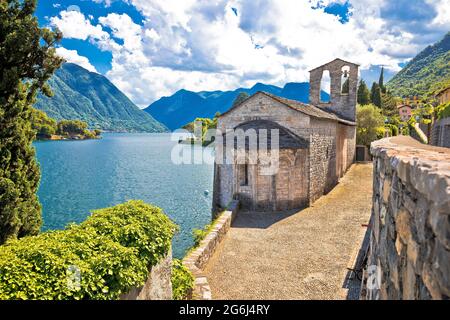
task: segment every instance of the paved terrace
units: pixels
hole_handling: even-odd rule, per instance
[[[372,194],[372,164],[355,164],[337,186],[327,195],[322,197],[311,207],[300,211],[287,213],[239,213],[231,229],[218,250],[205,269],[214,299],[348,299],[357,298],[359,283],[355,281],[346,282],[347,267],[351,266],[359,249],[366,230],[362,225],[368,223],[370,217]]]

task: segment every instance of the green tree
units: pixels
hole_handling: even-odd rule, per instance
[[[380,107],[382,106],[381,93],[381,89],[378,83],[374,82],[371,89],[371,102],[378,107]]]
[[[357,93],[357,100],[358,104],[362,105],[366,105],[370,103],[370,93],[368,88],[364,80],[362,79],[361,78],[359,85]]]
[[[400,100],[392,95],[389,91],[381,95],[381,102],[383,115],[388,116],[386,117],[391,117],[398,113],[397,106],[400,102]]]
[[[357,144],[365,145],[370,147],[370,143],[380,138],[380,133],[384,132],[384,117],[381,112],[379,108],[372,104],[368,104],[370,105],[357,106],[356,114],[357,122]]]
[[[45,112],[33,108],[32,111],[32,116],[31,120],[32,128],[35,130],[38,137],[43,137],[48,138],[52,135],[56,133],[56,130],[57,124],[55,120],[47,116]]]
[[[32,144],[36,134],[31,125],[32,105],[35,101],[36,94],[40,90],[47,95],[51,95],[50,89],[45,83],[62,63],[61,59],[56,56],[54,44],[61,39],[61,33],[39,28],[37,18],[33,15],[36,8],[36,0],[0,0],[0,7],[0,244],[11,238],[21,237],[38,233],[41,225],[41,207],[36,194],[38,188],[40,176],[39,167],[35,158],[35,151]]]
[[[234,101],[232,105],[232,107],[234,107],[241,103],[248,98],[249,98],[249,94],[245,92],[240,92]]]
[[[378,84],[382,93],[385,94],[386,92],[386,87],[384,85],[384,67],[382,67],[380,74],[379,80]]]
[[[88,127],[87,123],[80,120],[63,120],[57,123],[57,133],[61,135],[69,136],[78,135],[83,135],[87,133],[87,127]]]

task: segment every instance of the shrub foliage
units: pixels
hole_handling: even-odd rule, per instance
[[[194,285],[194,278],[191,272],[183,265],[181,260],[175,259],[173,260],[172,275],[172,279],[171,277],[173,292],[173,300],[186,300],[189,296],[193,289]]]
[[[147,277],[149,266],[153,266],[166,255],[171,245],[171,241],[177,227],[159,208],[140,201],[130,201],[113,207],[94,211],[86,221],[79,225],[70,225],[64,230],[43,233],[39,235],[10,241],[0,247],[0,299],[118,299],[121,294],[127,292],[133,287],[143,285]]]

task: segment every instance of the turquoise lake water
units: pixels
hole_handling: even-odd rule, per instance
[[[180,226],[180,231],[175,237],[173,243],[173,256],[182,257],[187,249],[192,245],[192,229],[201,228],[211,221],[211,212],[213,171],[213,164],[185,164],[177,165],[171,161],[171,151],[178,143],[171,140],[170,134],[104,134],[102,140],[70,141],[57,141],[35,142],[37,157],[41,167],[41,182],[38,194],[43,207],[43,230],[62,229],[70,222],[80,223],[89,215],[91,210],[115,205],[131,199],[140,199],[163,208],[167,215]],[[202,151],[207,153],[208,159],[212,159],[213,149],[187,145],[179,145],[183,152]],[[205,194],[205,190],[209,190],[209,194]]]

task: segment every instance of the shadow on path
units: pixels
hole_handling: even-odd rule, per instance
[[[238,215],[232,225],[233,228],[241,228],[262,229],[266,229],[275,224],[291,216],[300,212],[299,209],[292,210],[281,212],[245,212],[240,211]]]

